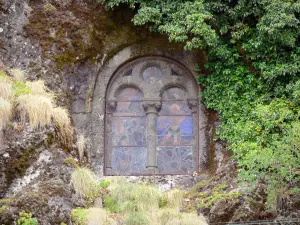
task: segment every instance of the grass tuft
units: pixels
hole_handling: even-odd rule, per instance
[[[130,214],[126,220],[125,223],[125,225],[149,225],[151,224],[148,217],[142,213],[138,212],[137,212]]]
[[[100,190],[98,185],[96,176],[90,169],[86,168],[78,168],[76,169],[75,169],[71,176],[71,182],[74,188],[79,195],[83,197],[93,197],[97,195],[98,195]]]
[[[105,210],[100,208],[89,208],[88,210],[87,221],[87,225],[117,225],[117,223],[111,218],[109,213]]]
[[[54,98],[54,94],[50,92],[50,91],[46,86],[44,81],[42,80],[37,80],[39,81],[27,82],[26,81],[26,86],[30,88],[32,90],[32,94],[34,95],[38,95],[48,97],[49,99],[53,99]]]
[[[71,123],[71,121],[69,117],[68,112],[67,110],[61,107],[57,107],[53,109],[53,120],[56,125],[57,126],[59,135],[58,136],[59,139],[62,144],[68,147],[71,147],[73,142],[73,139],[74,129]]]
[[[8,82],[4,80],[0,80],[0,97],[4,99],[5,100],[10,100],[13,95],[12,85]]]
[[[179,209],[183,204],[184,196],[184,192],[182,190],[176,189],[172,189],[174,190],[169,191],[167,194],[168,203],[169,207]]]
[[[155,210],[159,208],[159,205],[161,194],[158,190],[158,189],[153,186],[144,184],[140,185],[139,185],[135,192],[133,192],[133,196],[136,202],[137,207],[138,211],[142,211],[140,212],[146,211]]]
[[[25,123],[27,118],[29,119],[30,125],[34,129],[38,128],[42,128],[46,126],[51,124],[51,119],[53,115],[53,105],[52,101],[48,98],[43,96],[38,96],[30,94],[25,94],[27,95],[22,95],[17,98],[16,101],[17,106],[17,110],[20,116],[21,122]]]
[[[77,145],[79,156],[80,161],[82,161],[84,156],[84,152],[87,146],[87,140],[84,136],[84,134],[83,136],[82,134],[78,136],[77,139],[76,145]]]
[[[26,80],[26,76],[24,71],[16,68],[9,70],[9,73],[18,81],[24,82]]]
[[[10,119],[12,114],[12,107],[10,103],[6,100],[0,97],[0,130],[1,130],[6,126]]]

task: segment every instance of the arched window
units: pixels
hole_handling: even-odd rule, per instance
[[[105,175],[138,175],[191,174],[198,169],[198,127],[197,123],[198,119],[198,90],[196,82],[190,73],[185,69],[176,63],[172,61],[160,58],[153,58],[150,57],[136,60],[120,68],[113,77],[108,88],[106,100],[105,155]]]
[[[193,156],[193,124],[192,112],[187,103],[187,94],[185,90],[177,87],[172,87],[163,92],[161,102],[162,100],[162,106],[157,119],[157,163],[159,172],[163,174],[186,174],[192,171],[194,167]]]
[[[128,87],[123,89],[116,95],[116,107],[113,113],[112,122],[112,134],[111,138],[113,143],[112,154],[112,169],[119,172],[121,174],[139,174],[145,171],[146,165],[146,126],[145,113],[141,103],[142,94],[137,88]]]

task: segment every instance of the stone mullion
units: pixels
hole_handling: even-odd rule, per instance
[[[158,173],[157,162],[157,144],[156,129],[156,125],[158,113],[158,109],[159,110],[161,105],[160,101],[144,101],[143,104],[144,108],[146,112],[147,122],[147,163],[146,168],[149,174],[156,174]]]
[[[113,172],[112,169],[112,159],[113,141],[112,131],[113,121],[113,113],[115,109],[117,104],[116,101],[110,101],[112,102],[108,102],[107,106],[106,123],[106,142],[105,161],[105,166],[106,172],[107,174],[111,174]]]
[[[188,105],[191,110],[193,123],[193,158],[196,159],[197,155],[198,157],[197,153],[199,152],[198,139],[198,104],[197,100],[188,100]],[[199,170],[199,165],[196,165],[194,159],[193,161],[194,165],[194,169]],[[197,163],[199,164],[199,162]]]

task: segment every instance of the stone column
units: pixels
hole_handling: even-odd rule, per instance
[[[196,99],[188,99],[188,105],[191,110],[193,122],[193,144],[192,142],[193,148],[193,159],[197,159],[197,161],[194,160],[194,169],[195,169],[197,173],[200,167],[198,160],[199,156],[199,150],[198,139],[199,141],[198,135],[199,137],[198,130],[198,100]]]
[[[147,163],[146,168],[148,172],[148,173],[153,175],[158,173],[157,162],[157,150],[156,125],[158,112],[159,108],[160,110],[161,104],[159,100],[155,101],[151,100],[144,100],[143,102],[143,106],[146,112],[147,122]]]
[[[117,104],[115,100],[109,100],[106,105],[106,124],[105,151],[105,170],[106,174],[112,174],[112,157],[113,143],[112,130],[113,112],[115,111]]]

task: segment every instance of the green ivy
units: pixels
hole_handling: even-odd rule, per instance
[[[218,139],[227,141],[238,165],[240,179],[253,183],[263,179],[269,186],[269,190],[280,189],[290,186],[294,186],[300,181],[298,169],[300,168],[299,152],[300,140],[299,120],[300,114],[300,37],[299,21],[300,11],[300,2],[296,0],[185,0],[99,0],[111,9],[121,4],[127,4],[136,11],[133,21],[137,25],[143,25],[154,31],[169,35],[169,41],[184,42],[186,49],[196,49],[207,51],[205,70],[200,70],[199,83],[205,89],[200,94],[207,107],[216,110],[222,123],[217,130]]]

